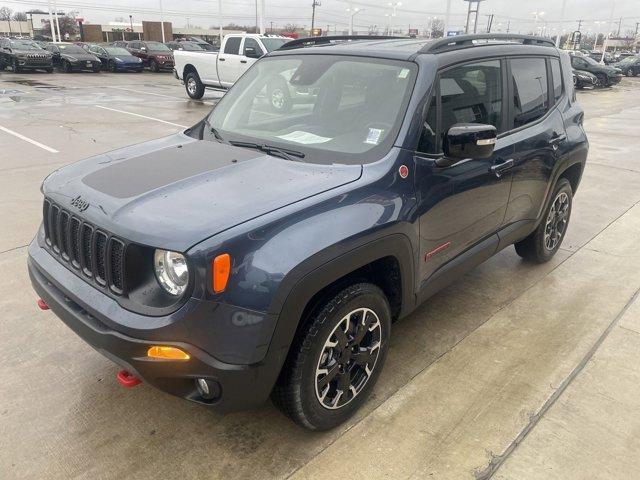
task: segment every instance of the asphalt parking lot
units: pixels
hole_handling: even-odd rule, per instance
[[[0,478],[8,478],[284,478],[497,478],[518,480],[540,478],[634,478],[640,469],[640,262],[637,246],[640,235],[640,78],[625,78],[616,88],[579,92],[590,142],[589,161],[575,200],[570,228],[561,250],[549,264],[533,265],[522,262],[511,248],[504,250],[394,326],[392,342],[384,372],[365,408],[343,427],[322,434],[301,430],[268,404],[258,410],[222,416],[145,386],[126,391],[114,379],[119,368],[84,343],[51,313],[38,311],[26,270],[26,248],[39,225],[42,208],[39,184],[51,170],[93,154],[171,134],[200,120],[221,95],[210,91],[202,101],[188,100],[182,86],[170,74],[17,74],[0,72],[0,213],[1,217],[0,264],[6,280],[0,284],[2,315],[0,323]]]

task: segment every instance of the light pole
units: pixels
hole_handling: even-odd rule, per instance
[[[535,17],[535,21],[534,34],[537,34],[538,32],[538,24],[540,17],[544,15],[545,13],[544,11],[538,12],[538,11],[530,13]]]
[[[561,9],[560,24],[562,25],[564,21],[565,14],[566,0],[563,0],[562,6]],[[558,31],[555,43],[556,47],[559,47],[561,35],[561,29],[559,26]]]
[[[353,30],[354,16],[358,13],[363,11],[365,9],[361,9],[357,7],[353,8],[348,8],[347,11],[350,12],[349,34],[349,35],[353,35]]]
[[[58,13],[57,2],[54,0],[53,4],[54,6],[55,21],[56,25],[58,41],[62,43],[62,39],[60,31],[59,21],[58,17],[59,17]]]
[[[313,0],[312,3],[312,10],[311,29],[311,35],[313,36],[314,25],[315,19],[315,11],[316,7],[321,6],[321,4],[319,0]]]
[[[163,11],[162,0],[159,0],[160,14],[161,24],[162,38],[162,42],[165,43],[166,41],[165,37],[164,20]]]

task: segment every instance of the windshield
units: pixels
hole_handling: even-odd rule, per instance
[[[156,51],[170,51],[169,46],[168,48],[165,44],[158,42],[146,42],[146,45],[149,50]]]
[[[219,138],[228,141],[254,142],[297,151],[304,154],[304,161],[319,163],[370,163],[383,157],[390,149],[398,132],[415,79],[417,66],[409,62],[373,58],[321,55],[269,56],[259,61],[241,77],[217,105],[208,118],[209,123]],[[209,136],[205,132],[205,138],[214,139],[213,135]]]
[[[600,63],[592,58],[590,57],[583,57],[586,62],[592,65],[600,66]]]
[[[292,40],[288,38],[282,39],[284,38],[274,38],[264,37],[260,39],[269,53],[270,52],[279,49],[283,45]]]
[[[42,48],[36,43],[32,41],[26,40],[11,40],[10,43],[11,47],[16,49],[27,50],[42,50]]]
[[[82,54],[87,53],[83,48],[77,45],[57,45],[60,51],[65,53],[68,54]]]
[[[622,65],[630,64],[634,64],[638,59],[638,57],[630,56],[623,59],[618,63]]]
[[[102,47],[106,50],[105,51],[112,55],[125,56],[129,56],[131,55],[126,49],[117,47]]]

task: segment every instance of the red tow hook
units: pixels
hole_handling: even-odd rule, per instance
[[[141,383],[142,383],[141,379],[137,377],[131,373],[126,370],[122,370],[118,372],[116,377],[118,381],[123,387],[128,388],[132,388],[136,386]]]
[[[37,303],[38,307],[42,310],[49,310],[49,306],[46,303],[42,298],[37,299]]]

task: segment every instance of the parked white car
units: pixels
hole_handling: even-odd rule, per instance
[[[258,58],[280,47],[292,39],[286,37],[262,35],[258,34],[231,34],[224,37],[219,52],[174,50],[174,75],[185,84],[187,94],[191,99],[201,99],[207,87],[227,89],[232,86],[236,81]]]

